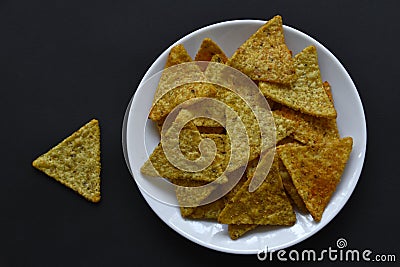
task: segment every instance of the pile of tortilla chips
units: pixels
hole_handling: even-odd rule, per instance
[[[256,83],[270,105],[276,128],[276,151],[272,165],[261,185],[252,193],[248,189],[258,162],[266,160],[266,156],[260,156],[260,138],[256,120],[250,109],[233,92],[214,85],[201,83],[184,85],[154,102],[149,117],[161,130],[165,117],[177,106],[187,100],[198,97],[215,98],[229,105],[241,118],[248,132],[250,151],[249,161],[242,178],[230,192],[215,202],[195,207],[181,207],[181,215],[186,218],[215,220],[228,226],[228,232],[232,240],[261,225],[290,226],[296,224],[296,214],[310,214],[316,222],[320,221],[324,211],[340,180],[352,148],[352,137],[341,138],[337,129],[336,114],[330,84],[322,81],[318,63],[317,51],[314,46],[305,47],[303,51],[293,56],[285,42],[281,16],[275,16],[267,22],[239,47],[235,53],[229,58],[213,40],[205,38],[196,55],[195,60],[218,62],[234,68],[245,74]],[[209,166],[199,172],[185,172],[173,166],[164,155],[161,142],[141,169],[142,173],[151,176],[165,178],[177,185],[192,187],[204,185],[215,180],[223,174],[228,164],[231,151],[230,140],[224,128],[216,121],[204,118],[198,118],[191,121],[180,132],[180,148],[185,157],[192,160],[196,159],[200,154],[198,146],[203,139],[211,139],[216,143],[217,156]],[[166,67],[192,61],[182,44],[171,48]],[[212,192],[202,192],[205,194],[192,196],[201,199]],[[178,203],[181,197],[177,191]]]

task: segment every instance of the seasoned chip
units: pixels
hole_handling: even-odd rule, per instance
[[[227,166],[227,162],[230,156],[230,152],[226,150],[229,142],[229,140],[226,135],[209,134],[203,137],[206,138],[210,138],[216,143],[217,153],[212,164],[203,170],[198,172],[190,172],[182,170],[174,166],[167,158],[162,147],[161,143],[157,146],[141,169],[141,173],[151,176],[160,176],[169,179],[186,179],[198,181],[211,182],[218,178],[225,170]],[[183,128],[180,134],[180,147],[183,155],[192,161],[197,159],[201,155],[198,146],[203,138],[198,131],[191,128]]]
[[[217,121],[207,118],[195,118],[194,123],[197,127],[208,128],[221,128],[221,126]],[[216,54],[212,56],[211,61],[211,62],[224,63],[226,62],[226,56],[224,55]],[[217,85],[214,85],[216,92],[215,96],[213,96],[214,98],[219,99],[224,96],[224,90],[226,90]],[[206,132],[213,133],[212,130],[203,129],[205,133]],[[214,109],[213,112],[217,112]],[[199,129],[201,133],[203,131]],[[214,117],[210,115],[209,117]],[[198,60],[200,59],[195,59]]]
[[[285,107],[282,107],[280,110],[274,111],[274,114],[278,114],[286,118],[295,122],[297,126],[293,132],[294,139],[299,141],[304,144],[311,144],[321,142],[325,140],[337,139],[339,138],[338,127],[337,129],[336,119],[316,117],[304,114]]]
[[[167,61],[165,67],[166,68],[183,63],[192,61],[192,59],[188,53],[187,52],[185,48],[182,44],[179,44],[173,47],[172,47],[167,59]]]
[[[239,70],[250,77],[253,80],[265,81],[286,84],[290,84],[295,77],[295,73],[291,54],[285,43],[281,16],[277,15],[271,19],[254,33],[245,43],[241,45],[231,58],[228,61],[228,65]]]
[[[226,183],[221,186],[225,187],[228,186],[229,188],[233,187],[227,194],[215,201],[208,204],[195,207],[182,207],[180,208],[182,216],[183,217],[194,219],[217,219],[220,213],[231,198],[235,196],[238,191],[248,178],[244,174],[241,179],[234,186],[230,183]],[[231,173],[227,175],[227,179],[230,180],[233,178],[232,175],[237,175],[237,173]],[[218,195],[221,191],[215,190]],[[187,182],[185,186],[189,186]],[[179,197],[177,194],[178,200],[179,202]],[[193,186],[199,186],[198,184]]]
[[[93,119],[53,148],[33,161],[32,165],[39,170],[66,186],[77,192],[87,199],[93,202],[100,202],[100,172],[101,168],[100,157],[100,128],[97,120]]]
[[[194,64],[185,64],[179,67],[179,64],[189,62],[191,61],[190,57],[187,53],[183,45],[177,45],[171,49],[170,53],[167,60],[166,68],[176,66],[173,70],[165,70],[162,75],[154,97],[153,104],[150,111],[149,118],[152,120],[157,122],[165,118],[175,107],[189,99],[197,97],[209,97],[215,95],[216,90],[213,85],[204,82],[188,83],[194,79],[200,81],[205,81],[204,75],[200,68]]]
[[[181,213],[183,217],[194,219],[217,219],[220,213],[224,208],[228,201],[234,196],[244,183],[246,181],[246,177],[244,175],[239,181],[233,188],[232,190],[228,192],[225,196],[215,201],[208,204],[195,207],[181,207]]]
[[[276,159],[263,183],[252,193],[248,191],[251,180],[247,180],[237,193],[226,206],[219,215],[218,220],[220,223],[231,224],[246,224],[269,225],[293,225],[296,220],[296,216],[288,199],[284,191],[277,164]]]
[[[347,137],[339,140],[333,140],[329,142],[306,146],[300,146],[286,145],[279,147],[278,152],[280,157],[289,173],[298,192],[315,221],[320,221],[325,208],[327,205],[340,180],[351,151],[353,142],[351,137]]]
[[[280,142],[282,140],[287,137],[295,131],[297,127],[298,126],[296,121],[292,120],[289,119],[283,116],[278,112],[273,111],[275,112],[272,112],[274,120],[276,131],[276,143]]]
[[[303,201],[298,193],[288,172],[282,161],[280,159],[278,160],[279,164],[279,170],[285,190],[288,195],[293,202],[294,204],[301,212],[306,213],[307,209]]]
[[[195,61],[211,61],[212,58],[216,55],[218,55],[221,60],[225,63],[228,59],[224,52],[223,51],[213,40],[209,38],[205,38],[202,42],[200,47],[195,57]]]
[[[295,60],[296,80],[290,85],[285,85],[267,82],[260,82],[259,87],[262,93],[268,98],[274,101],[282,104],[306,114],[319,117],[336,118],[336,111],[333,105],[324,89],[322,82],[319,68],[316,48],[313,46],[309,46],[295,56]]]

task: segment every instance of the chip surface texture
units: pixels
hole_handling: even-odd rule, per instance
[[[100,128],[97,120],[93,119],[81,128],[65,139],[60,143],[33,161],[32,165],[39,170],[80,194],[88,200],[94,202],[100,201],[100,173],[101,169],[100,156]]]

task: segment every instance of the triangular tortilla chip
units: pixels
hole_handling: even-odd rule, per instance
[[[287,84],[291,83],[295,76],[294,66],[291,54],[285,42],[281,16],[278,15],[269,20],[267,23],[260,28],[243,44],[239,48],[229,60],[227,64],[232,67],[237,69],[247,75],[253,80],[264,81]]]
[[[274,111],[272,112],[273,116],[276,130],[276,143],[280,142],[282,140],[287,137],[294,132],[297,127],[297,122],[286,118],[279,113]]]
[[[186,218],[197,219],[212,219],[216,220],[223,209],[230,199],[234,196],[244,183],[247,180],[245,174],[234,187],[224,196],[215,201],[208,204],[195,207],[180,207],[182,217]],[[196,184],[190,185],[186,184],[185,186],[200,186]],[[179,195],[177,195],[178,201],[179,203]]]
[[[289,173],[298,192],[315,221],[320,221],[323,213],[336,187],[340,180],[351,151],[353,142],[350,136],[345,138],[324,143],[320,143],[315,145],[305,146],[284,145],[278,148],[279,155],[286,168]]]
[[[289,173],[288,172],[282,161],[279,158],[279,169],[280,175],[282,179],[283,185],[287,194],[293,202],[294,204],[301,212],[306,213],[307,209],[303,201],[298,193],[296,188],[294,185]]]
[[[195,57],[195,61],[211,61],[211,60],[215,55],[219,55],[219,58],[225,63],[228,59],[224,52],[223,51],[213,40],[209,38],[205,38],[202,42],[200,47]]]
[[[165,68],[176,66],[173,70],[167,70],[162,73],[159,84],[155,93],[153,103],[150,111],[149,118],[150,119],[156,122],[164,119],[175,107],[189,99],[197,97],[209,97],[215,95],[216,90],[213,85],[203,82],[198,82],[194,83],[188,82],[193,80],[200,81],[206,81],[203,73],[199,67],[195,64],[186,64],[178,67],[180,64],[190,62],[192,61],[183,45],[178,45],[171,48]],[[177,84],[182,84],[178,86],[174,86]]]
[[[200,156],[199,145],[203,138],[210,138],[215,142],[217,150],[214,160],[208,167],[201,171],[193,172],[184,171],[174,166],[167,158],[162,147],[161,143],[157,146],[141,169],[141,173],[151,176],[158,176],[169,179],[186,179],[196,181],[210,182],[216,180],[226,169],[230,155],[228,148],[229,140],[226,135],[213,134],[209,134],[202,137],[196,127],[190,122],[195,129],[191,127],[183,128],[180,134],[180,147],[182,154],[190,160],[195,160]]]
[[[325,140],[339,139],[339,134],[337,126],[336,119],[317,117],[312,116],[301,113],[285,107],[282,107],[280,110],[274,111],[274,113],[282,116],[296,123],[297,126],[294,130],[292,134],[295,140],[299,141],[304,144],[311,144],[321,142]]]
[[[220,213],[218,220],[220,223],[231,224],[246,224],[269,225],[293,225],[296,220],[296,216],[288,198],[285,193],[280,176],[276,160],[275,160],[266,178],[260,186],[252,193],[249,192],[249,186],[251,179],[247,180],[237,193]]]
[[[165,67],[166,68],[183,63],[192,61],[192,59],[188,53],[187,52],[185,48],[182,44],[175,45],[177,46],[172,47],[168,56],[167,61]]]
[[[214,120],[207,118],[197,118],[193,120],[194,124],[198,127],[200,132],[202,132],[202,130],[207,133],[211,130],[204,129],[200,129],[199,127],[206,128],[219,128],[219,132],[221,128],[223,129],[219,123]],[[226,55],[214,54],[210,60],[211,62],[215,62],[224,64],[226,61]],[[223,94],[224,90],[226,90],[217,85],[214,85],[216,90],[216,94],[213,97],[217,99],[220,99]],[[201,59],[197,59],[195,60],[199,60]]]
[[[101,168],[100,157],[100,128],[97,120],[93,119],[53,148],[33,161],[32,165],[39,170],[61,183],[77,192],[87,199],[93,202],[100,202],[100,172]]]
[[[309,46],[295,56],[295,60],[296,80],[290,85],[285,85],[267,82],[260,82],[259,87],[261,91],[266,97],[271,99],[276,102],[280,103],[300,112],[314,116],[319,117],[336,118],[336,111],[333,105],[324,89],[320,73],[316,48],[313,46]]]

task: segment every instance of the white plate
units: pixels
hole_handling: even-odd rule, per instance
[[[317,48],[322,79],[330,82],[338,115],[337,119],[340,136],[352,136],[354,141],[352,153],[341,180],[324,213],[321,222],[317,223],[308,215],[297,214],[297,223],[291,227],[260,227],[235,241],[230,239],[227,232],[227,226],[215,222],[186,220],[181,217],[179,208],[162,203],[149,196],[143,189],[139,188],[143,196],[152,209],[164,222],[181,235],[203,246],[216,250],[230,253],[245,254],[254,254],[267,247],[271,251],[286,248],[299,242],[316,233],[332,220],[345,204],[354,190],[362,169],[366,148],[366,125],[363,107],[355,86],[346,70],[332,53],[317,41],[305,34],[288,26],[284,26],[285,38],[289,48],[295,55],[309,45],[315,45]],[[141,177],[140,168],[147,158],[146,150],[139,148],[146,146],[147,150],[151,152],[159,142],[159,135],[151,123],[146,124],[149,110],[153,99],[154,91],[142,89],[141,85],[150,77],[163,69],[170,48],[168,48],[156,59],[143,78],[126,111],[123,128],[123,148],[127,165],[134,177]],[[209,37],[216,41],[226,53],[229,56],[253,33],[266,22],[257,20],[238,20],[224,22],[205,27],[185,36],[170,46],[180,43],[184,45],[193,58],[203,38]]]

